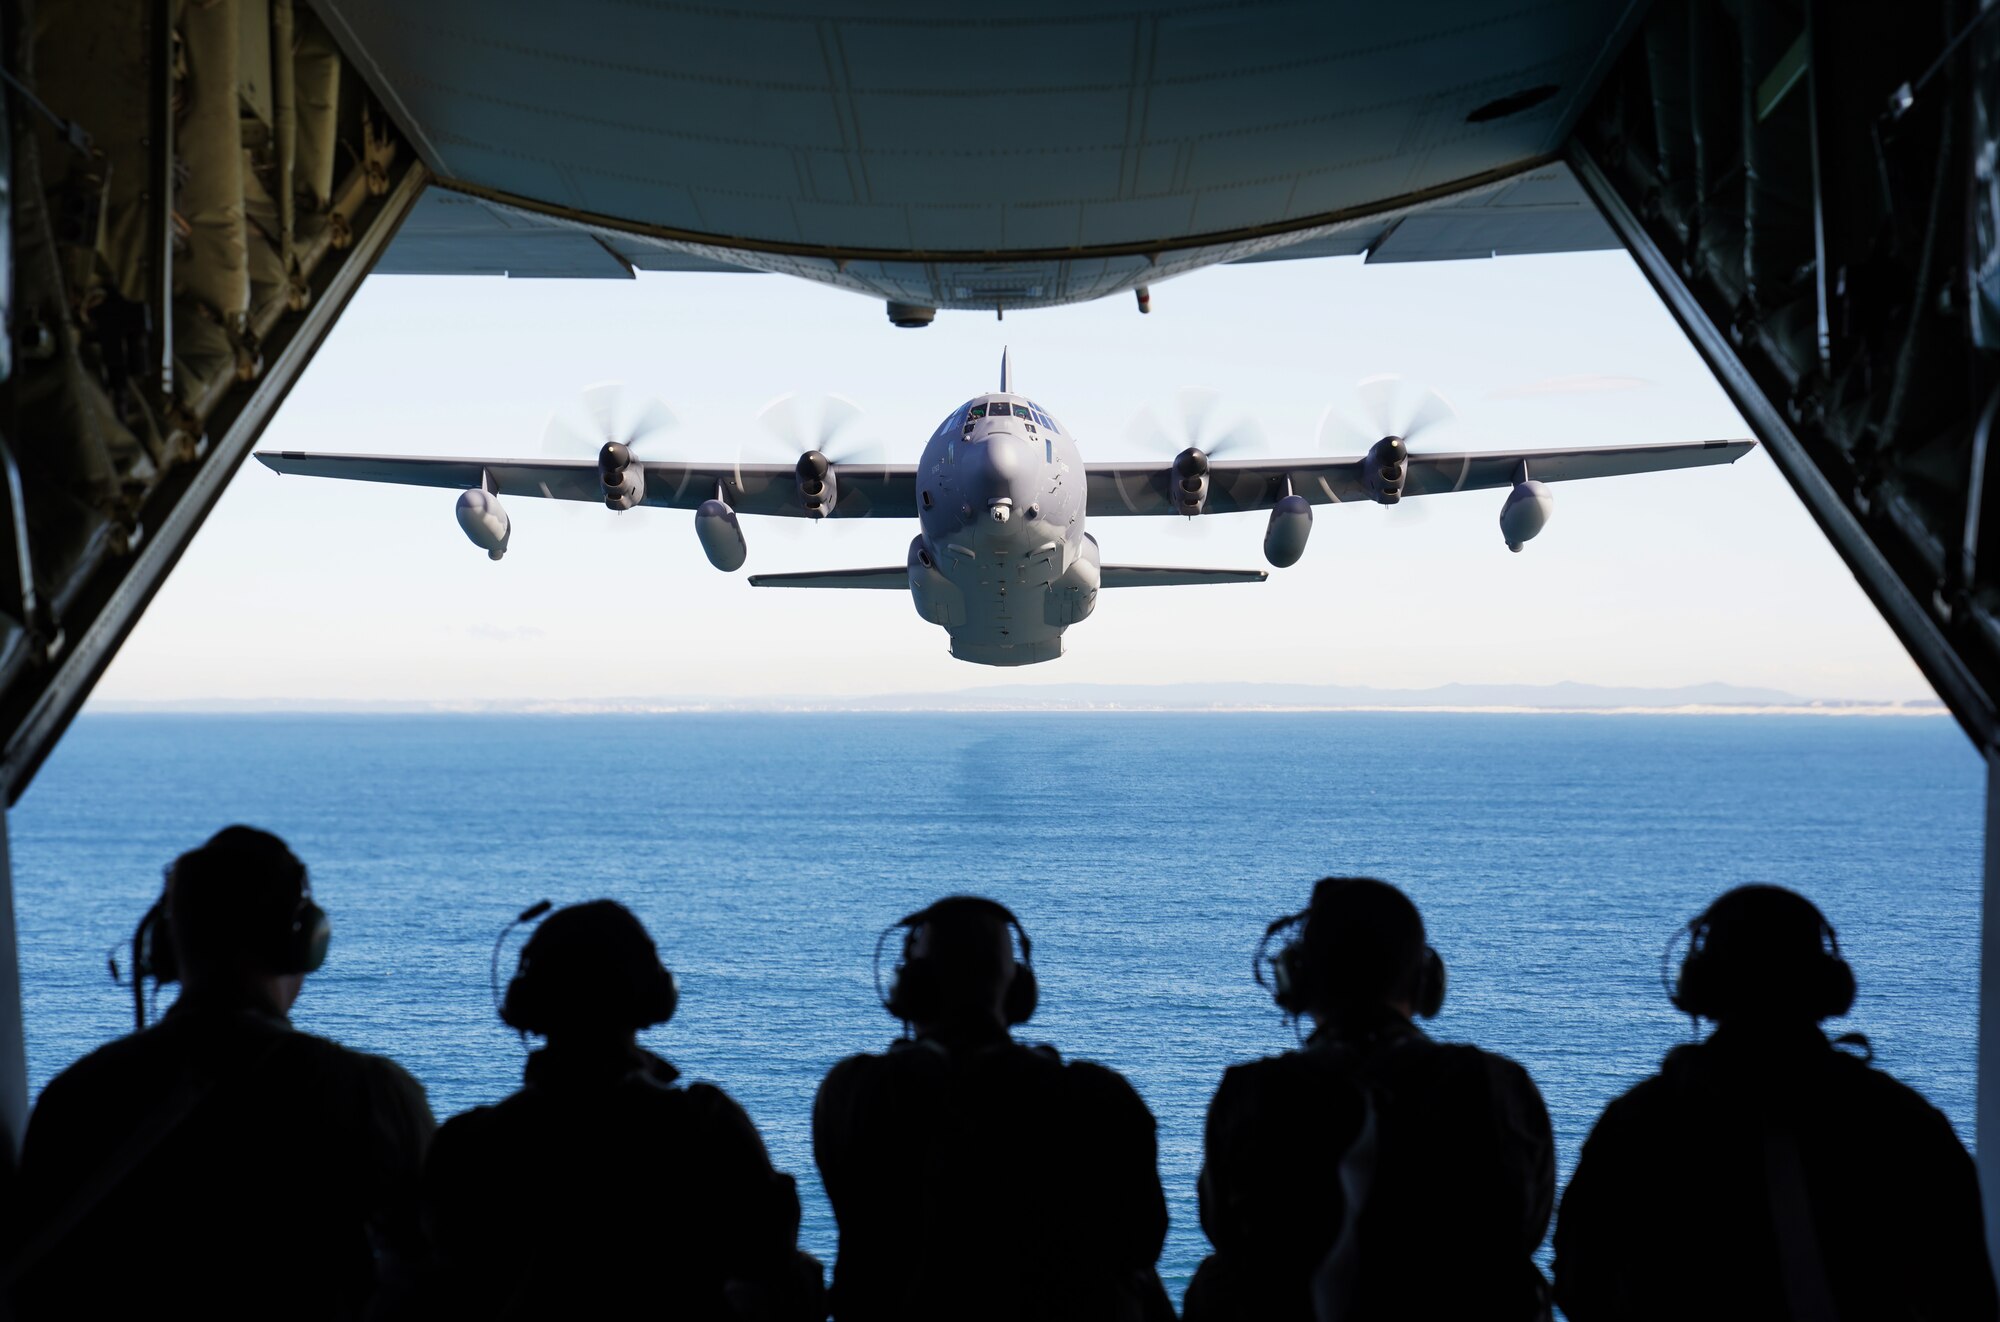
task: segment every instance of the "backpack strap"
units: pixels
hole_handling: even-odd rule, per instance
[[[271,1040],[248,1059],[214,1077],[202,1078],[190,1063],[180,1071],[172,1088],[72,1191],[52,1216],[19,1248],[4,1272],[0,1272],[0,1300],[5,1300],[37,1264],[71,1235],[97,1205],[121,1188],[140,1166],[213,1099],[226,1094],[257,1074],[298,1034],[289,1029],[271,1035]]]
[[[1783,1286],[1791,1322],[1839,1322],[1839,1315],[1827,1277],[1825,1260],[1818,1240],[1797,1137],[1791,1131],[1775,1127],[1766,1130],[1762,1144],[1766,1191],[1777,1242]]]
[[[1338,1178],[1343,1200],[1343,1219],[1337,1239],[1315,1270],[1311,1283],[1312,1305],[1316,1322],[1333,1322],[1349,1316],[1358,1288],[1361,1252],[1358,1230],[1359,1216],[1369,1197],[1377,1168],[1379,1152],[1378,1110],[1374,1090],[1357,1077],[1356,1082],[1363,1109],[1361,1125],[1338,1165]]]

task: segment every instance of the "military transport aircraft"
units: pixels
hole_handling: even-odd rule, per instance
[[[597,411],[604,440],[595,461],[440,458],[259,451],[256,458],[278,473],[460,489],[456,517],[470,539],[497,561],[507,550],[511,527],[501,495],[602,502],[618,512],[642,505],[693,510],[696,535],[711,564],[728,573],[741,568],[748,552],[739,514],[804,518],[917,517],[920,526],[902,566],[750,575],[757,587],[908,590],[921,617],[947,629],[954,657],[987,665],[1024,665],[1058,658],[1065,629],[1091,615],[1100,588],[1264,581],[1266,571],[1103,564],[1086,521],[1107,516],[1214,514],[1269,510],[1263,553],[1272,567],[1290,567],[1302,557],[1313,519],[1312,506],[1365,500],[1394,505],[1405,498],[1481,488],[1509,488],[1498,519],[1505,542],[1515,552],[1545,527],[1553,506],[1547,483],[1734,462],[1755,445],[1743,440],[1504,452],[1411,453],[1409,437],[1450,412],[1441,397],[1426,394],[1402,424],[1353,458],[1212,460],[1198,434],[1169,462],[1085,463],[1071,434],[1039,404],[1014,391],[1004,351],[998,391],[962,403],[937,426],[916,466],[829,459],[823,438],[789,464],[659,462],[635,457],[631,442],[651,424],[644,418],[622,429],[607,403]]]

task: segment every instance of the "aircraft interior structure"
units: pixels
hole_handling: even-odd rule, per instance
[[[781,0],[745,9],[370,0],[7,0],[0,4],[0,199],[9,232],[0,301],[0,778],[11,806],[36,772],[358,286],[370,272],[629,280],[636,272],[737,271],[804,278],[856,294],[854,312],[911,329],[1107,297],[1170,316],[1173,276],[1214,264],[1342,256],[1376,262],[1476,259],[1625,247],[1989,766],[1978,1092],[1979,1167],[1988,1202],[2000,1200],[2000,548],[2000,495],[1984,491],[2000,396],[2000,2],[1925,0],[1891,6],[1691,0],[1567,0],[1509,11],[1464,1],[1398,6],[1008,0],[980,5]],[[11,889],[0,831],[0,1120],[18,1144],[28,1101]]]

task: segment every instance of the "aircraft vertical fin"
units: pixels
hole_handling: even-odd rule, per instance
[[[1004,394],[1011,393],[1011,375],[1009,361],[1009,352],[1007,348],[1003,347],[1000,377],[999,392]]]

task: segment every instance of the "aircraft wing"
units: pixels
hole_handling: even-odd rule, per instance
[[[523,460],[258,451],[255,458],[277,473],[428,487],[471,489],[487,481],[496,495],[583,501],[602,504],[604,496],[595,460]],[[740,514],[806,517],[792,466],[780,464],[701,464],[645,461],[644,506],[692,510],[722,490],[723,498]],[[915,465],[839,465],[833,517],[914,517],[916,513]]]
[[[1710,441],[1569,449],[1411,454],[1403,497],[1510,486],[1523,463],[1531,479],[1547,482],[1616,476],[1735,462],[1755,446],[1752,440]],[[1353,458],[1298,460],[1211,460],[1209,469],[1210,489],[1205,513],[1269,510],[1290,490],[1316,505],[1370,500],[1362,479],[1363,456]],[[1175,514],[1170,494],[1174,479],[1171,463],[1087,463],[1088,517]]]

